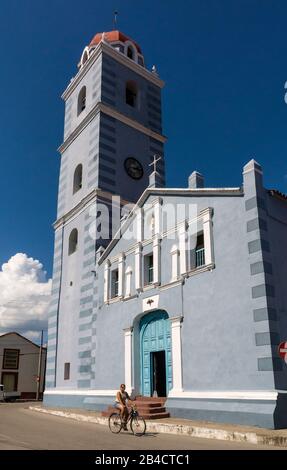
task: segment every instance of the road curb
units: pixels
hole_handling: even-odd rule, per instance
[[[287,447],[287,436],[280,434],[274,435],[274,433],[278,433],[281,431],[273,431],[258,429],[258,432],[254,431],[249,432],[229,430],[211,427],[188,424],[180,424],[157,422],[147,420],[147,431],[154,433],[164,433],[178,435],[188,435],[192,437],[214,439],[255,444],[275,446],[283,447]],[[59,410],[50,409],[34,406],[29,406],[30,410],[66,418],[72,419],[77,421],[86,422],[108,426],[108,418],[100,416],[93,416]],[[268,435],[269,432],[273,435]]]

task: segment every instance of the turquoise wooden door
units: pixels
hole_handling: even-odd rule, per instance
[[[167,393],[172,387],[172,367],[171,344],[171,328],[167,313],[163,311],[158,311],[145,315],[140,322],[140,332],[141,364],[141,393],[145,396],[151,396],[152,390],[152,375],[151,352],[165,351],[166,373],[166,387]]]

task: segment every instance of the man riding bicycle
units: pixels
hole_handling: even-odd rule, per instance
[[[125,389],[125,384],[121,384],[120,386],[120,390],[116,393],[115,407],[120,410],[121,420],[122,418],[123,424],[123,430],[127,431],[127,421],[129,413],[127,406],[127,401],[132,401]]]

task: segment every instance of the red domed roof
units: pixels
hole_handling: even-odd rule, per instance
[[[122,42],[131,41],[134,45],[139,53],[142,54],[141,49],[137,43],[133,40],[121,32],[116,30],[108,32],[104,32],[104,37],[107,42],[113,42],[120,41]],[[99,44],[102,38],[103,33],[97,33],[92,40],[89,45],[90,47]]]

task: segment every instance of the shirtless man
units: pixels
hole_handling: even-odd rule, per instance
[[[127,421],[129,413],[127,406],[127,401],[131,401],[131,399],[127,392],[125,390],[125,384],[120,384],[120,389],[117,393],[115,403],[115,407],[119,409],[120,411],[121,417],[124,424],[123,429],[127,431]]]

